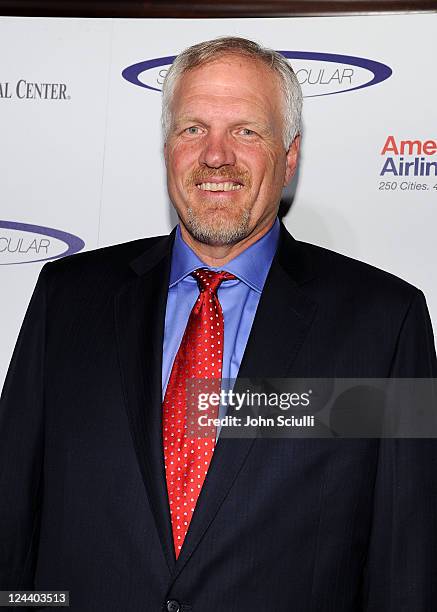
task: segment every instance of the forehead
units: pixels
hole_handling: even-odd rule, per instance
[[[176,114],[180,112],[201,111],[207,107],[210,111],[213,107],[219,112],[233,111],[239,108],[244,109],[250,108],[257,111],[277,115],[278,108],[282,107],[282,94],[279,76],[268,66],[260,60],[235,54],[221,57],[202,65],[189,70],[180,77],[173,96],[173,110]]]

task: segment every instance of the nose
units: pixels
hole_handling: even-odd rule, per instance
[[[219,168],[226,165],[234,165],[236,161],[235,154],[232,145],[232,143],[226,133],[210,131],[207,135],[203,142],[203,146],[199,156],[199,164],[214,168]]]

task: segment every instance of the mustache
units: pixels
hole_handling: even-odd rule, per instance
[[[240,169],[237,167],[228,167],[224,166],[216,169],[210,168],[196,168],[190,175],[187,180],[187,187],[195,187],[198,183],[208,182],[212,179],[227,179],[231,182],[239,183],[247,187],[251,187],[251,180],[249,172],[246,170]]]

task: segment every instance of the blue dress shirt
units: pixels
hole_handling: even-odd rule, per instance
[[[197,281],[190,275],[196,268],[205,267],[212,270],[224,270],[236,276],[237,280],[222,281],[217,294],[224,314],[224,339],[222,379],[235,379],[238,373],[263,287],[277,247],[280,227],[277,217],[272,228],[263,236],[236,257],[220,268],[216,268],[206,265],[183,240],[178,224],[173,248],[168,296],[166,310],[163,350],[162,385],[162,397],[164,397],[174,360],[184,333],[190,313],[199,295]],[[232,384],[224,386],[232,388]]]

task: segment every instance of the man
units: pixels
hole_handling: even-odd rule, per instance
[[[427,612],[436,609],[436,448],[434,440],[318,439],[206,438],[204,442],[186,435],[187,408],[183,382],[189,379],[319,377],[435,377],[436,363],[431,326],[423,294],[407,283],[367,265],[293,239],[276,217],[282,189],[294,175],[298,156],[301,94],[294,74],[282,57],[245,39],[229,38],[198,44],[177,57],[164,86],[163,113],[168,190],[181,222],[169,236],[150,238],[74,256],[46,265],[40,275],[10,366],[1,403],[1,509],[0,588],[69,590],[72,611],[125,611],[328,612]]]

